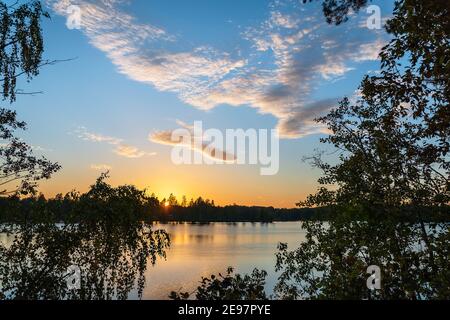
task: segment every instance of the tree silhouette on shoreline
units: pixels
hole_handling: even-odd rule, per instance
[[[317,121],[326,125],[331,133],[322,142],[333,146],[340,151],[339,164],[332,165],[322,160],[320,153],[312,158],[313,165],[322,170],[323,176],[318,180],[321,187],[298,206],[326,206],[334,209],[334,217],[326,224],[306,221],[307,239],[297,250],[289,251],[286,244],[281,244],[277,259],[277,270],[282,272],[275,292],[279,298],[340,299],[448,299],[450,295],[450,272],[448,266],[450,260],[449,223],[424,222],[426,212],[439,211],[448,216],[448,206],[450,201],[449,162],[450,130],[450,8],[447,1],[400,0],[395,2],[393,17],[387,21],[386,31],[394,37],[381,51],[381,71],[379,75],[365,77],[360,85],[361,97],[354,103],[344,98],[338,107]],[[381,290],[371,291],[365,286],[366,270],[371,264],[381,267],[384,282]],[[345,21],[349,6],[367,4],[367,1],[342,1],[324,1],[324,3],[347,4],[344,11],[338,10],[338,19],[329,21],[338,24]],[[415,217],[412,222],[406,222],[399,218],[405,210]]]
[[[52,212],[38,207],[19,217],[13,222],[0,224],[0,231],[13,236],[12,244],[0,244],[0,299],[23,299],[27,300],[56,299],[85,300],[96,299],[127,299],[134,289],[141,298],[146,281],[145,272],[149,266],[155,265],[158,259],[165,259],[167,250],[170,246],[170,236],[163,230],[153,230],[151,223],[140,220],[140,213],[143,208],[135,199],[140,197],[141,193],[122,187],[113,188],[104,181],[107,176],[103,174],[81,199],[79,207],[70,213],[71,217],[63,224],[56,224]],[[73,290],[67,285],[67,269],[73,265],[80,269],[80,288]]]

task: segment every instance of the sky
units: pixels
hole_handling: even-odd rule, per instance
[[[40,190],[49,197],[75,189],[84,193],[102,171],[110,170],[110,183],[114,185],[133,184],[163,198],[169,195],[210,198],[220,205],[233,204],[291,207],[317,189],[320,172],[302,159],[313,154],[317,150],[324,150],[332,154],[332,149],[318,141],[328,132],[313,120],[329,111],[343,97],[357,98],[359,84],[364,75],[376,73],[379,68],[378,52],[389,39],[383,29],[368,29],[366,21],[372,14],[365,10],[351,15],[349,21],[339,26],[328,25],[322,13],[320,1],[304,4],[299,0],[190,0],[78,0],[45,0],[45,5],[52,18],[43,21],[46,59],[70,60],[42,68],[40,74],[30,82],[23,81],[18,84],[25,91],[42,91],[42,94],[20,96],[12,106],[28,124],[28,130],[20,136],[32,145],[35,152],[61,164],[63,168],[52,179],[41,184]],[[274,175],[260,175],[260,166],[252,164],[177,165],[170,159],[173,148],[167,140],[174,129],[191,127],[195,121],[201,121],[205,129],[276,129],[280,138],[279,171]],[[390,1],[374,1],[381,9],[382,22],[392,13]],[[74,8],[79,9],[80,28],[73,28]]]

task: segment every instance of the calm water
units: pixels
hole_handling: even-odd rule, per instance
[[[167,251],[167,259],[158,259],[155,266],[148,265],[146,273],[146,283],[142,299],[168,299],[168,294],[172,291],[192,292],[197,287],[202,276],[210,276],[211,274],[226,273],[227,268],[232,265],[237,273],[250,273],[254,268],[265,269],[268,273],[266,289],[270,295],[277,280],[277,275],[274,269],[276,260],[275,255],[279,242],[287,242],[290,248],[296,248],[305,238],[305,233],[301,227],[301,222],[279,222],[270,224],[256,223],[240,223],[230,224],[226,223],[196,224],[155,224],[152,229],[164,229],[170,234],[171,246]],[[13,236],[0,233],[0,242],[7,245],[12,243]],[[137,292],[130,292],[129,299],[138,299]]]
[[[171,291],[193,292],[202,277],[225,272],[229,266],[235,267],[237,273],[250,273],[255,267],[268,271],[266,291],[270,295],[278,277],[274,270],[278,242],[287,242],[291,249],[297,248],[305,239],[306,234],[300,222],[280,222],[271,224],[251,223],[228,224],[224,223],[198,224],[155,224],[152,229],[165,229],[171,236],[171,247],[166,251],[167,259],[158,258],[154,267],[149,258],[145,275],[146,281],[143,291],[142,299],[167,299]],[[143,233],[136,233],[134,224],[129,230],[120,228],[97,229],[98,225],[94,224],[92,229],[87,229],[88,236],[82,244],[75,242],[74,253],[70,258],[85,263],[83,271],[88,274],[87,279],[95,279],[99,271],[121,268],[123,277],[115,280],[123,284],[129,278],[131,283],[141,277],[142,273],[137,274],[140,266],[150,255],[144,254],[148,251],[131,251],[126,248],[134,248]],[[30,242],[21,240],[30,238],[27,230],[23,233],[10,256],[11,270],[22,268],[23,256],[30,254],[30,275],[46,267],[48,262],[28,252]],[[39,237],[33,238],[39,240],[34,248],[43,249],[44,254],[54,257],[59,251],[45,250],[52,247],[50,228],[44,228]],[[0,242],[8,247],[13,244],[14,236],[0,233]],[[421,243],[414,242],[418,238],[411,238],[408,247],[415,252],[423,249]],[[136,291],[129,292],[126,285],[124,298],[137,299],[138,295]],[[8,285],[14,287],[15,281],[22,282],[22,278],[14,279],[14,271],[5,277],[13,282]],[[65,273],[65,265],[56,270],[56,274],[49,274],[58,280],[59,273]],[[80,230],[75,229],[74,233],[63,234],[64,239],[79,235]],[[104,261],[102,257],[109,249],[112,253]],[[27,288],[21,294],[34,293]],[[446,226],[442,226],[442,232],[448,230]],[[31,283],[37,282],[31,276]],[[136,260],[136,255],[144,260]],[[45,288],[46,282],[41,285]]]
[[[280,222],[268,224],[253,223],[239,223],[235,224],[213,223],[208,225],[188,224],[159,224],[154,227],[164,229],[171,235],[172,244],[167,253],[167,261],[159,260],[154,267],[150,267],[146,273],[147,282],[143,295],[143,299],[166,299],[171,290],[177,291],[181,289],[190,292],[197,287],[201,276],[208,276],[221,272],[225,273],[228,266],[236,267],[236,272],[243,273],[251,272],[255,267],[266,270],[269,274],[267,280],[267,290],[271,293],[272,289],[276,282],[277,276],[274,270],[276,260],[277,244],[281,242],[287,242],[291,248],[297,247],[305,238],[305,233],[301,230],[301,222]]]

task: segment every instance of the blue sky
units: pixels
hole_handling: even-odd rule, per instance
[[[229,0],[155,1],[102,0],[98,1],[47,0],[46,4],[52,18],[43,23],[46,50],[45,57],[49,59],[76,59],[43,68],[40,75],[30,83],[20,83],[24,90],[45,92],[34,96],[20,96],[14,106],[21,118],[29,123],[29,130],[22,136],[40,152],[64,166],[54,179],[42,184],[42,191],[49,196],[74,189],[85,191],[103,169],[110,168],[112,184],[134,184],[145,187],[163,197],[172,192],[178,195],[201,196],[215,199],[219,204],[235,203],[290,207],[316,189],[318,173],[300,160],[320,147],[319,138],[327,132],[313,121],[314,117],[324,114],[344,96],[354,97],[359,83],[364,75],[379,69],[378,52],[388,38],[383,30],[370,30],[364,25],[370,14],[364,10],[339,27],[326,25],[319,2],[305,5],[293,0],[264,1],[260,0],[233,1]],[[206,128],[259,128],[278,129],[282,139],[280,145],[280,171],[276,176],[263,177],[256,166],[175,166],[170,159],[170,147],[152,137],[153,133],[176,129],[180,121],[190,124],[200,119]],[[81,29],[67,29],[67,7],[77,4],[81,13]],[[392,10],[389,1],[374,1],[381,7],[382,18],[388,18]]]

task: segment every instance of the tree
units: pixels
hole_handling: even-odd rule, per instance
[[[48,221],[42,220],[38,224],[27,221],[9,226],[7,231],[16,234],[8,245],[0,244],[0,299],[24,299],[29,300],[68,299],[72,300],[105,299],[126,299],[134,288],[141,298],[145,282],[145,272],[149,265],[155,265],[158,258],[165,258],[165,252],[169,245],[168,235],[162,230],[152,230],[151,224],[137,221],[131,218],[126,222],[108,221],[105,214],[97,217],[59,226],[52,221],[50,216]],[[71,290],[67,284],[68,270],[70,266],[77,266],[81,272],[81,289]],[[108,211],[116,217],[123,215],[119,207],[113,209],[102,206],[99,210]],[[37,212],[43,219],[47,214]]]
[[[181,206],[183,207],[187,207],[187,199],[185,195],[183,195],[182,198]]]
[[[327,226],[313,222],[306,223],[307,241],[294,251],[288,251],[286,245],[280,245],[277,267],[283,273],[276,290],[281,297],[296,298],[300,296],[312,298],[377,298],[446,299],[450,296],[448,262],[450,249],[448,224],[426,221],[425,213],[436,213],[448,216],[448,206],[450,201],[449,164],[450,124],[450,57],[450,8],[447,1],[397,0],[392,17],[387,23],[386,30],[394,37],[381,51],[381,75],[365,77],[360,85],[361,96],[355,104],[344,98],[338,107],[317,121],[326,125],[332,134],[320,141],[332,145],[340,152],[338,164],[332,165],[323,161],[320,154],[313,157],[313,164],[325,173],[319,180],[321,187],[317,193],[300,202],[298,206],[323,206],[333,208],[335,216]],[[366,268],[371,263],[383,268],[386,287],[380,292],[371,293],[365,288]],[[355,10],[361,8],[367,1],[331,1],[323,1],[337,11],[331,12],[329,21],[338,24],[345,21],[351,7],[356,4]]]
[[[10,195],[18,193],[24,195],[30,193],[35,193],[35,189],[39,180],[49,179],[51,175],[60,169],[60,165],[49,161],[43,157],[39,158],[33,155],[32,148],[18,138],[14,136],[14,130],[19,129],[25,130],[26,124],[16,119],[16,112],[5,109],[0,109],[0,140],[2,143],[0,146],[0,196]]]
[[[334,191],[324,188],[299,205],[329,205],[354,203],[363,204],[368,208],[380,206],[390,208],[408,204],[416,206],[448,206],[450,199],[450,163],[448,154],[450,150],[450,9],[446,0],[427,2],[416,0],[403,0],[395,2],[394,17],[387,22],[386,30],[394,37],[380,54],[382,70],[379,76],[366,76],[361,85],[361,97],[353,106],[347,98],[341,102],[339,107],[317,121],[327,125],[333,134],[321,140],[343,151],[338,165],[331,166],[323,162],[317,156],[313,163],[324,171],[325,176],[318,181],[322,184],[336,184],[340,187]],[[355,3],[352,1],[341,1],[340,3]]]
[[[450,253],[448,224],[429,224],[428,235],[429,248],[424,244],[422,231],[415,222],[409,223],[393,218],[376,219],[371,217],[358,221],[349,209],[336,215],[334,219],[326,223],[311,221],[304,222],[303,227],[306,232],[306,240],[296,249],[290,251],[287,244],[280,244],[277,259],[276,270],[280,272],[279,280],[275,288],[275,297],[282,299],[384,299],[411,299],[415,300],[430,299],[450,299],[450,272],[448,265]],[[366,283],[368,277],[367,268],[373,264],[381,269],[381,289],[372,291],[367,288]],[[434,251],[433,261],[430,260],[429,249]]]
[[[169,196],[169,198],[167,200],[168,204],[173,207],[174,206],[178,206],[178,202],[175,196],[171,193]]]
[[[171,292],[168,298],[175,300],[188,300],[195,292],[195,298],[198,300],[266,300],[267,298],[264,289],[267,272],[254,269],[250,275],[246,274],[245,275],[235,274],[233,268],[229,267],[226,275],[219,274],[218,276],[212,274],[210,278],[206,277],[202,277],[201,281],[201,285],[197,288],[194,293],[183,292]]]
[[[170,245],[169,235],[163,230],[153,230],[151,222],[145,221],[147,198],[144,190],[138,190],[131,186],[113,187],[106,182],[107,173],[100,176],[87,192],[81,195],[74,192],[59,197],[56,204],[67,201],[72,204],[63,208],[67,216],[61,225],[57,222],[59,206],[51,205],[42,198],[20,199],[32,203],[14,221],[8,221],[0,223],[0,232],[13,236],[10,243],[0,243],[0,299],[79,299],[83,300],[94,299],[126,299],[131,291],[135,288],[140,298],[145,284],[145,272],[148,266],[156,263],[158,258],[166,258],[166,251]],[[71,265],[80,268],[80,289],[70,290],[67,285],[68,269]]]
[[[44,50],[42,32],[40,22],[42,17],[49,17],[48,13],[43,10],[40,1],[32,1],[19,5],[17,2],[11,6],[0,1],[0,17],[1,21],[0,28],[0,63],[2,90],[2,95],[4,99],[10,99],[11,102],[15,101],[17,94],[22,92],[16,90],[16,86],[17,78],[25,74],[28,80],[39,74],[39,68],[48,61],[43,62],[42,58],[42,54]]]
[[[366,203],[368,208],[378,205],[390,207],[408,204],[419,206],[446,206],[450,200],[450,184],[449,179],[450,165],[448,153],[450,149],[450,109],[449,105],[450,93],[450,10],[447,1],[424,2],[417,0],[396,1],[393,18],[388,21],[386,29],[394,37],[381,53],[381,75],[364,77],[361,86],[361,98],[353,105],[347,98],[340,102],[340,106],[318,121],[326,125],[333,134],[321,140],[331,144],[342,151],[339,165],[331,166],[321,161],[319,157],[314,157],[314,164],[323,170],[326,175],[318,181],[323,185],[336,184],[340,187],[334,191],[324,188],[301,205],[331,205],[341,203]]]
[[[363,7],[366,6],[369,0],[323,0],[322,6],[324,15],[328,23],[332,23],[338,25],[348,20],[349,13],[352,11],[356,12]],[[311,2],[315,0],[303,0],[303,3]]]
[[[39,1],[32,1],[24,4],[17,4],[10,5],[0,2],[0,82],[2,86],[1,94],[4,100],[9,100],[12,104],[16,99],[16,95],[26,93],[16,88],[18,76],[26,76],[28,81],[38,74],[41,66],[54,63],[56,61],[43,61],[42,56],[44,50],[41,26],[40,24],[42,17],[50,17],[43,9]],[[43,179],[49,179],[51,175],[60,169],[59,164],[50,162],[43,157],[39,158],[34,156],[31,147],[13,135],[16,129],[26,130],[26,124],[17,120],[15,112],[0,107],[0,196],[15,194],[23,194],[34,193],[38,182]]]

